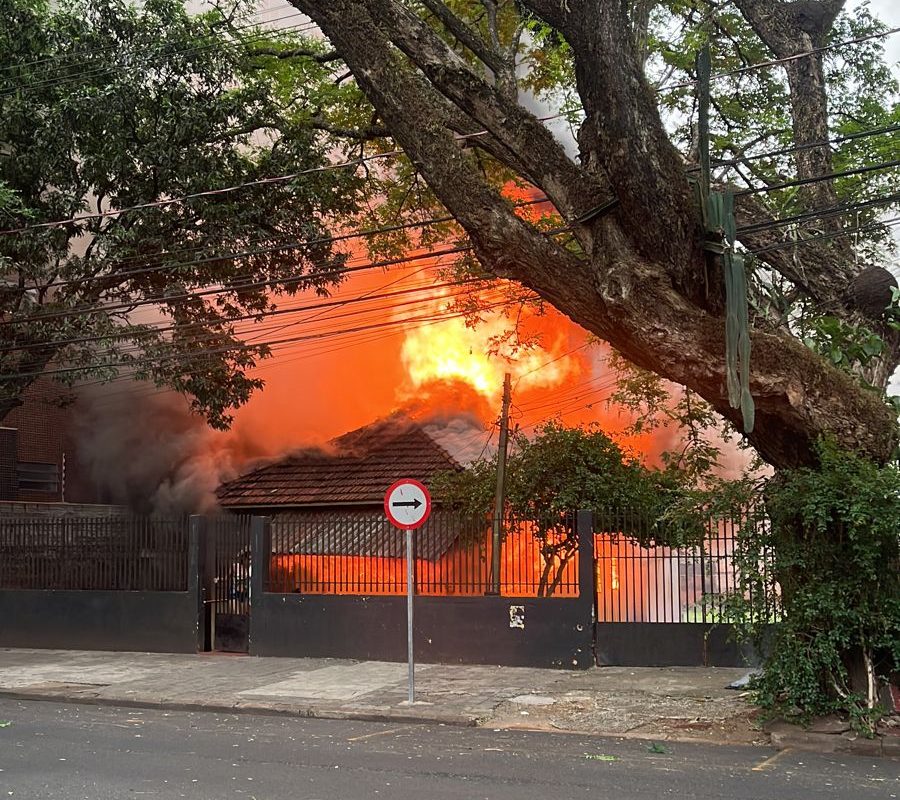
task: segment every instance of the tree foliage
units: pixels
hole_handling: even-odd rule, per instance
[[[568,427],[553,419],[537,428],[531,437],[519,432],[512,436],[506,471],[504,516],[506,526],[527,524],[538,540],[544,568],[539,585],[539,595],[552,595],[578,545],[574,525],[574,512],[580,509],[595,510],[600,521],[610,509],[627,509],[632,513],[618,518],[615,533],[630,536],[644,545],[678,546],[697,541],[704,531],[702,506],[707,495],[694,491],[688,475],[677,469],[653,470],[628,455],[596,425]],[[498,455],[479,458],[464,471],[439,474],[432,482],[436,497],[466,513],[486,518],[493,513]]]
[[[766,667],[755,688],[760,703],[771,711],[806,720],[812,715],[838,712],[849,715],[857,726],[870,732],[883,710],[878,690],[900,667],[900,474],[896,466],[879,467],[830,443],[820,444],[820,467],[785,471],[768,483],[760,515],[750,519],[740,534],[737,554],[744,593],[730,599],[738,608],[737,619],[753,621],[747,627],[768,652]],[[779,587],[764,584],[759,565],[760,554],[766,554]],[[782,606],[783,620],[772,635],[765,625],[773,604]]]
[[[193,406],[218,428],[229,424],[229,409],[242,404],[262,382],[247,371],[270,350],[260,336],[247,337],[251,324],[275,307],[275,296],[313,287],[322,292],[339,279],[344,259],[328,239],[330,223],[354,210],[358,180],[348,171],[321,171],[328,145],[310,110],[331,83],[331,69],[316,59],[323,45],[284,38],[268,49],[255,26],[217,11],[191,16],[180,0],[152,0],[138,5],[118,0],[0,0],[0,298],[0,418],[15,404],[24,388],[51,364],[61,378],[107,379],[121,373],[172,387],[192,397]],[[280,59],[282,49],[303,45],[309,59]]]

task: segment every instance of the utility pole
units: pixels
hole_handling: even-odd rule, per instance
[[[491,577],[489,595],[500,595],[501,541],[502,526],[505,501],[505,479],[508,441],[509,419],[509,412],[511,401],[511,375],[507,372],[504,376],[504,381],[500,427],[496,488],[492,526],[491,569]]]

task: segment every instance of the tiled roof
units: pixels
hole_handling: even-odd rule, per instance
[[[216,494],[224,508],[277,506],[284,507],[359,504],[379,504],[391,484],[400,478],[411,478],[426,482],[437,472],[461,468],[459,464],[416,423],[406,417],[392,417],[341,436],[331,442],[328,449],[297,452],[256,469],[241,477],[220,486]]]

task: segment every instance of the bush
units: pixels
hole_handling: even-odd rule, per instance
[[[771,480],[765,488],[764,514],[757,514],[741,532],[737,557],[745,596],[737,602],[750,607],[744,632],[760,641],[767,616],[763,604],[781,603],[784,616],[768,646],[764,672],[755,685],[757,701],[772,713],[804,721],[812,716],[833,713],[846,714],[857,729],[871,734],[882,711],[878,705],[878,684],[900,668],[900,474],[895,466],[881,467],[825,442],[819,446],[819,468],[784,471]],[[779,588],[763,583],[760,557],[768,559]]]

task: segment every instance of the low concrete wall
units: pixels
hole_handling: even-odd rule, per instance
[[[458,663],[567,668],[586,668],[593,665],[590,600],[489,597],[444,597],[416,596],[414,603],[414,636],[416,660],[425,663]],[[335,596],[264,593],[254,599],[250,622],[250,654],[263,656],[326,657],[406,661],[406,597]]]
[[[761,661],[751,644],[734,642],[732,625],[715,625],[699,623],[617,623],[595,623],[596,632],[595,647],[598,666],[707,666],[730,667],[757,666]]]
[[[195,591],[178,592],[16,590],[0,590],[0,646],[62,649],[125,650],[152,652],[196,652],[198,648],[198,599]]]

